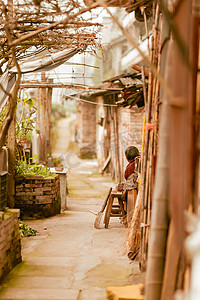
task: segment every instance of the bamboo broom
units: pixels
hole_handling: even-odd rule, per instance
[[[136,201],[133,217],[130,226],[130,228],[127,241],[127,254],[130,259],[133,260],[136,258],[139,252],[140,246],[141,235],[141,231],[140,226],[141,222],[142,202],[142,198],[143,192],[141,182],[142,184],[142,175],[140,178],[139,190]],[[144,148],[145,132],[146,118],[144,115],[143,125],[142,144],[142,156],[141,161],[143,165],[144,153]]]
[[[141,223],[142,202],[142,189],[140,189],[137,196],[136,205],[134,211],[133,217],[131,223],[128,237],[127,242],[127,254],[129,258],[129,259],[134,260],[138,255],[140,247],[141,231],[140,225]]]
[[[112,191],[112,188],[110,188],[109,192],[105,201],[104,202],[104,203],[101,209],[97,214],[94,224],[94,226],[96,229],[100,229],[101,220],[103,215],[103,213],[105,209],[109,198]]]

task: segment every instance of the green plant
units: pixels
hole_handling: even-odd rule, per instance
[[[45,178],[54,176],[55,175],[50,172],[49,168],[46,167],[42,165],[34,164],[31,165],[24,161],[20,161],[19,159],[16,164],[16,175],[24,175],[22,176],[29,175],[41,175]]]
[[[26,93],[26,97],[23,99],[18,99],[17,112],[17,119],[16,134],[16,138],[19,139],[31,140],[32,138],[32,132],[35,128],[36,131],[35,120],[38,102],[35,98],[30,98]]]
[[[60,158],[58,157],[53,157],[53,159],[54,167],[58,167],[62,166],[62,162]]]
[[[33,228],[27,227],[29,226],[21,221],[19,221],[19,229],[21,237],[34,236],[36,236],[37,230],[31,229]]]

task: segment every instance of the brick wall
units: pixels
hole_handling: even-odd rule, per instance
[[[19,218],[20,210],[18,209],[8,209],[3,212],[1,210],[0,215],[0,281],[19,263],[22,261],[21,252],[21,239],[19,229],[18,216]]]
[[[127,161],[124,153],[126,148],[131,145],[136,146],[141,152],[142,142],[142,137],[143,119],[144,113],[135,106],[130,109],[121,107],[117,111],[118,126],[119,140],[119,149],[120,165],[121,175],[116,175],[116,165],[117,167],[116,158],[116,150],[114,146],[114,139],[116,138],[114,133],[113,122],[111,124],[111,152],[112,156],[111,160],[114,171],[113,178],[119,180],[119,177],[121,177],[122,181],[124,180],[124,171],[127,164]]]
[[[18,174],[15,178],[16,186],[15,208],[20,208],[22,217],[27,217],[40,218],[52,216],[60,212],[61,205],[60,196],[60,182],[59,175],[56,175],[56,177],[50,177],[45,179],[40,175],[29,175],[23,176]]]
[[[123,175],[125,168],[127,164],[127,161],[124,153],[126,148],[129,146],[136,146],[141,152],[142,144],[142,139],[143,119],[144,113],[139,109],[135,106],[130,109],[128,108],[120,108],[118,113],[119,119],[119,142],[121,170],[122,174]]]
[[[79,141],[78,145],[79,155],[82,158],[92,158],[96,157],[96,105],[83,102],[79,104],[79,122],[78,127],[79,133]]]

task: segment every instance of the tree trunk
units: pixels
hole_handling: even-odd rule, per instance
[[[14,111],[14,115],[9,128],[8,133],[8,147],[9,155],[8,174],[9,172],[8,179],[8,187],[9,185],[8,194],[8,206],[12,208],[14,207],[14,203],[15,187],[15,177],[16,157],[16,114]]]

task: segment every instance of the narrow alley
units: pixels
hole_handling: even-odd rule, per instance
[[[7,0],[0,3],[1,22],[0,27],[0,236],[0,300],[200,300],[200,67],[200,0],[81,0]]]
[[[67,197],[67,210],[60,214],[47,219],[33,220],[26,221],[30,227],[39,231],[35,237],[30,237],[22,238],[22,250],[23,262],[16,267],[14,269],[1,284],[0,299],[18,299],[23,300],[40,299],[71,300],[82,299],[101,300],[106,299],[106,287],[127,285],[133,283],[133,272],[134,274],[134,283],[141,283],[141,275],[137,262],[131,263],[124,252],[127,234],[127,229],[121,224],[119,218],[112,218],[110,222],[109,229],[105,229],[102,221],[102,227],[99,231],[93,227],[95,216],[90,210],[97,212],[100,210],[104,200],[112,183],[110,177],[102,176],[97,173],[97,166],[95,160],[81,160],[73,154],[73,167],[69,170],[67,179],[69,194]],[[65,127],[58,135],[63,135],[63,144],[69,142],[65,135],[70,136]]]
[[[75,134],[72,132],[73,126],[73,122],[75,122],[76,116],[75,114],[71,114],[68,118],[64,118],[59,121],[56,130],[56,144],[54,140],[54,144],[52,146],[53,149],[51,150],[55,153],[52,155],[57,156],[59,156],[59,154],[65,154],[67,151],[69,147],[69,143],[73,134]]]

